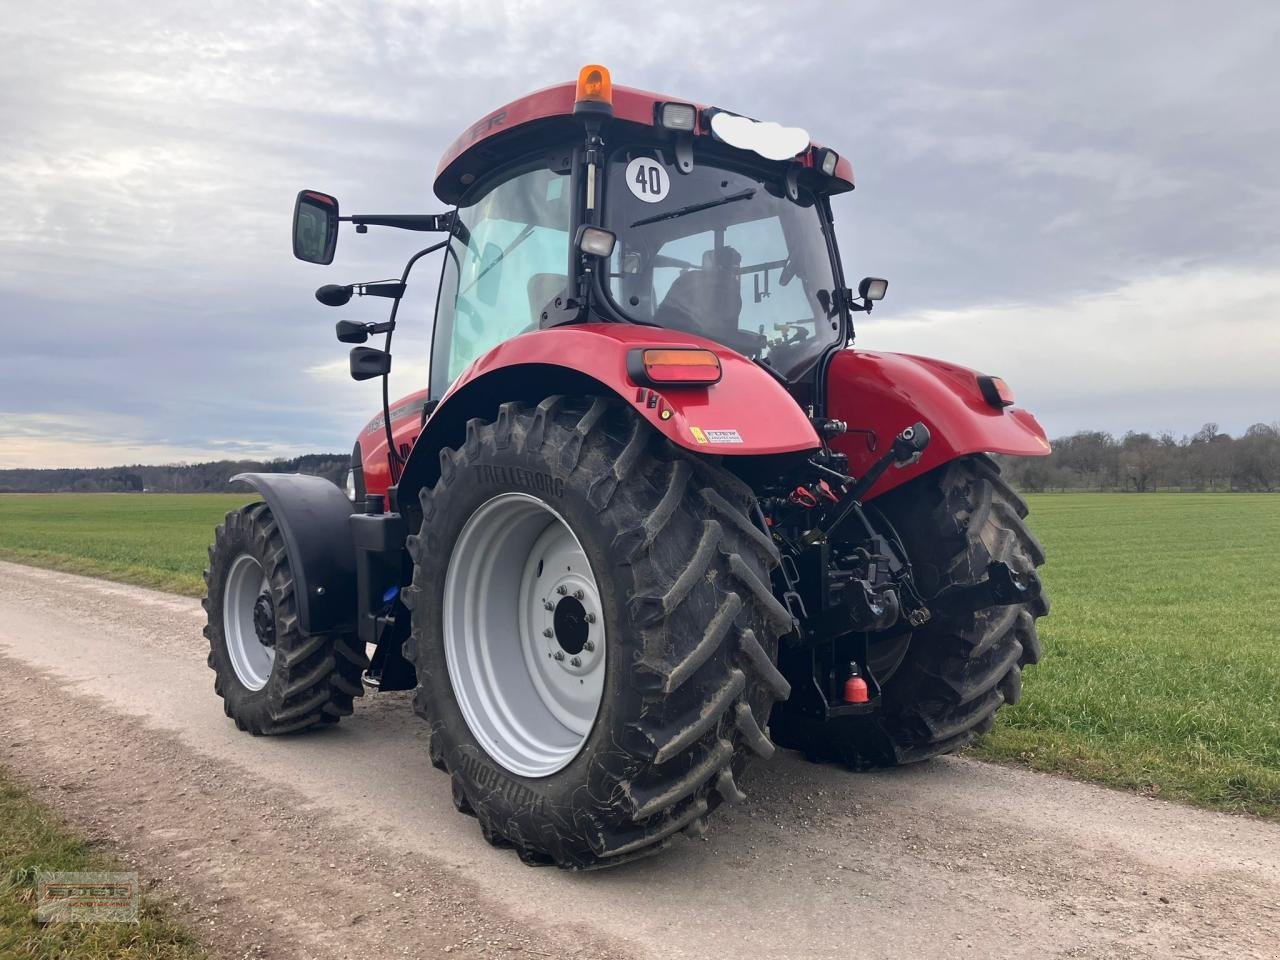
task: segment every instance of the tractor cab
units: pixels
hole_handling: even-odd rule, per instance
[[[852,187],[850,167],[832,151],[814,147],[805,132],[628,88],[613,87],[604,67],[588,66],[577,82],[542,91],[500,109],[468,132],[443,160],[435,187],[440,197],[457,202],[456,215],[463,228],[450,243],[437,314],[431,390],[442,391],[471,361],[506,339],[535,329],[578,321],[627,322],[678,330],[706,338],[763,364],[790,380],[803,376],[828,347],[843,340],[844,301],[827,197]]]

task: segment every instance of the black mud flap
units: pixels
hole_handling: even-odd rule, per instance
[[[262,495],[282,533],[295,581],[300,631],[304,634],[354,633],[356,629],[356,579],[355,556],[348,520],[354,505],[335,484],[322,478],[296,474],[243,473],[233,477],[231,482],[244,482]]]

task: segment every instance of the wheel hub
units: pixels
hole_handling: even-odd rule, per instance
[[[586,610],[580,600],[574,597],[564,597],[556,604],[553,615],[553,629],[557,642],[565,653],[573,655],[581,653],[588,641],[589,629]]]
[[[274,605],[269,592],[264,590],[258,597],[253,607],[253,622],[256,635],[260,643],[265,647],[274,647],[276,636],[276,629],[274,611]]]
[[[548,674],[553,664],[556,676],[546,676],[548,682],[561,683],[568,674],[570,687],[569,696],[576,696],[577,692],[572,690],[572,684],[585,685],[585,680],[603,667],[603,631],[601,627],[599,598],[593,580],[566,570],[558,583],[552,581],[550,593],[534,612],[534,630],[544,641],[541,645],[544,655],[538,665],[540,673]]]

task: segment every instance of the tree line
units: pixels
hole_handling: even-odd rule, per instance
[[[1009,481],[1022,491],[1085,490],[1149,492],[1161,490],[1245,491],[1280,491],[1280,423],[1254,424],[1236,439],[1209,422],[1192,436],[1130,432],[1118,438],[1106,432],[1087,431],[1056,439],[1050,456],[1030,458],[998,457]],[[315,454],[269,461],[215,461],[204,463],[76,469],[0,469],[0,492],[156,492],[203,493],[228,491],[230,478],[240,472],[299,472],[323,477],[343,486],[350,462],[347,454]]]
[[[266,461],[224,460],[193,464],[141,465],[105,468],[32,469],[0,469],[0,492],[51,493],[55,492],[116,493],[142,492],[197,493],[228,492],[230,477],[243,472],[302,473],[323,477],[343,486],[350,464],[350,454],[310,454],[295,458]]]
[[[1053,451],[1049,456],[1033,458],[999,458],[1006,475],[1016,488],[1028,492],[1059,490],[1093,490],[1151,492],[1159,490],[1265,492],[1280,490],[1280,422],[1252,424],[1239,438],[1220,431],[1217,424],[1207,423],[1192,436],[1130,432],[1118,438],[1109,433],[1094,431],[1081,432],[1052,441]]]

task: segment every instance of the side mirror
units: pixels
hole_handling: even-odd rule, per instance
[[[351,350],[349,363],[351,376],[354,380],[361,381],[387,375],[391,367],[391,356],[384,351],[368,347],[356,347]]]
[[[350,301],[353,291],[353,287],[349,285],[326,284],[317,289],[315,295],[317,300],[324,305],[337,307],[344,305]]]
[[[341,320],[337,322],[335,330],[337,339],[341,342],[361,344],[367,342],[369,337],[368,326],[365,322],[346,320]]]
[[[308,262],[328,265],[333,261],[337,238],[339,207],[337,199],[329,195],[304,189],[297,194],[293,220],[293,251],[296,258]]]
[[[880,301],[886,296],[888,281],[880,278],[866,277],[860,282],[858,290],[860,298],[866,301]]]

